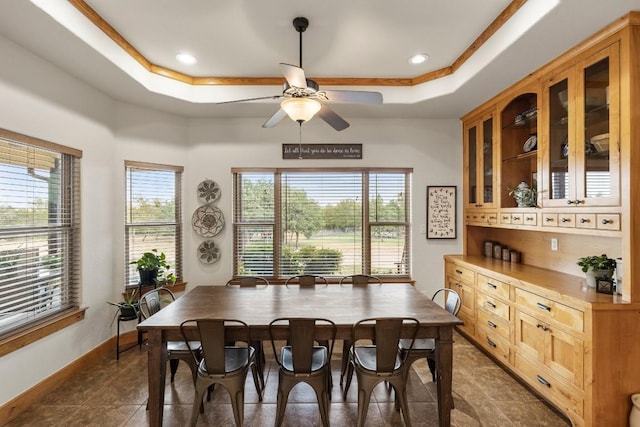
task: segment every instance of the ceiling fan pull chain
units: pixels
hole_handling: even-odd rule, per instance
[[[302,136],[302,122],[299,122],[299,159],[303,159],[302,152],[302,146],[301,142]]]

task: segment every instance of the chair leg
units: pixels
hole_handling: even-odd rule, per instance
[[[364,427],[369,405],[371,390],[358,386],[358,408],[357,427]]]
[[[292,386],[290,382],[284,379],[282,375],[280,375],[279,380],[277,398],[277,410],[275,426],[277,427],[281,426],[283,421],[288,400],[288,396]]]
[[[344,340],[343,342],[342,359],[341,374],[340,381],[340,385],[342,385],[344,376],[346,373],[348,367],[349,359],[349,354],[351,347],[351,341],[349,340]]]
[[[244,395],[244,387],[242,387],[235,392],[235,396],[231,396],[232,398],[232,405],[234,416],[235,421],[237,426],[241,427],[243,424]]]
[[[177,371],[179,362],[179,359],[170,359],[169,358],[171,378],[170,376],[171,383],[173,383],[175,378],[175,375]]]
[[[190,427],[195,427],[197,422],[198,417],[200,412],[203,412],[203,402],[202,402],[205,390],[209,387],[206,385],[196,385],[195,389],[195,393],[190,422]]]
[[[256,362],[251,365],[252,374],[257,393],[258,393],[259,401],[262,402],[263,397],[263,393],[264,389],[262,384],[261,386],[259,369]]]

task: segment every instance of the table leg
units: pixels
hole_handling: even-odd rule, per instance
[[[162,338],[163,335],[161,329],[152,329],[148,331],[148,375],[149,397],[148,403],[149,417],[149,425],[152,427],[158,427],[162,426],[164,399],[164,387],[165,383],[167,354],[166,343]]]
[[[443,326],[439,328],[439,338],[438,338],[435,352],[437,381],[436,385],[437,391],[438,405],[439,425],[442,427],[449,427],[451,419],[452,399],[452,382],[453,348],[453,327],[447,326]]]

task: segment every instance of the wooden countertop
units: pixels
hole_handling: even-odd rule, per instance
[[[564,299],[569,299],[572,305],[578,305],[586,309],[595,310],[624,310],[640,308],[640,303],[632,303],[622,300],[621,296],[597,293],[595,289],[586,287],[585,278],[555,271],[523,264],[514,264],[496,259],[480,256],[452,255],[445,255],[445,260],[458,261],[470,264],[479,272],[528,291],[552,298],[560,302]]]

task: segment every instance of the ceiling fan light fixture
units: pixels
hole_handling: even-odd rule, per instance
[[[321,104],[316,100],[310,98],[298,97],[284,99],[281,103],[281,107],[291,119],[299,123],[305,122],[311,119],[321,108]]]
[[[429,58],[429,54],[420,53],[422,54],[417,54],[410,57],[408,62],[415,65],[420,64],[426,62]]]

